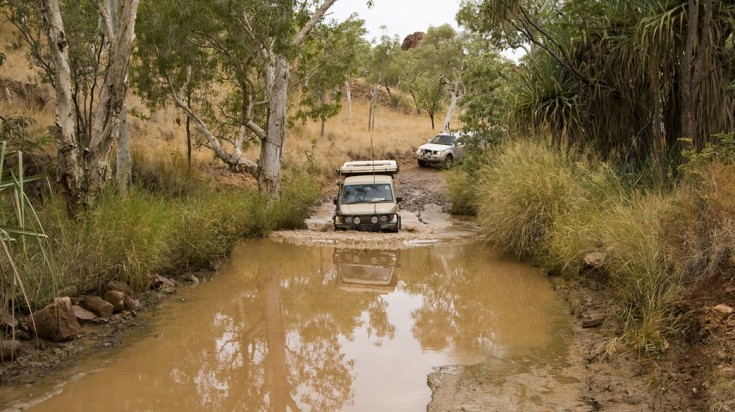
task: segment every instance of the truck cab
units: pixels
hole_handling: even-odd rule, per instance
[[[357,161],[345,162],[337,171],[340,177],[338,184],[338,193],[334,201],[336,207],[333,219],[335,230],[351,230],[397,232],[401,229],[401,220],[398,204],[402,199],[396,195],[393,176],[400,170],[395,160],[376,160],[374,161]]]

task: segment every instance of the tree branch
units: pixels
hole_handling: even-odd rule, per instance
[[[328,0],[323,3],[311,17],[309,20],[302,28],[292,41],[293,45],[297,46],[301,44],[305,39],[318,22],[324,15],[328,10],[337,0]]]

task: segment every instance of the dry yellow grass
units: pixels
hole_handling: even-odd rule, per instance
[[[324,136],[320,137],[320,123],[316,122],[308,123],[304,126],[298,125],[288,130],[285,152],[287,156],[301,157],[314,146],[316,162],[324,169],[333,170],[345,161],[371,158],[380,159],[384,158],[403,159],[412,154],[416,147],[423,143],[438,131],[432,131],[429,116],[419,116],[412,114],[406,114],[383,107],[379,108],[376,116],[375,127],[372,131],[368,131],[368,120],[369,104],[365,101],[354,101],[351,117],[345,107],[337,117],[327,121]]]

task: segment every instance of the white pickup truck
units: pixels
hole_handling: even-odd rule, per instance
[[[346,162],[337,171],[340,176],[338,195],[333,199],[336,207],[333,219],[335,230],[351,230],[398,232],[401,227],[401,218],[398,204],[402,199],[396,195],[393,176],[400,170],[395,160],[377,160],[373,161],[356,161]]]

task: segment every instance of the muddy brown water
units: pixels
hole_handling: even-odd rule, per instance
[[[423,411],[432,399],[426,376],[441,365],[470,365],[490,358],[544,364],[563,358],[570,329],[562,305],[545,276],[530,266],[489,250],[487,245],[471,241],[440,241],[396,249],[366,249],[320,245],[298,245],[264,239],[240,242],[228,261],[211,279],[194,286],[184,286],[156,310],[154,326],[132,344],[84,361],[75,371],[51,384],[21,388],[10,406],[35,411],[85,410],[128,411],[278,411],[293,410],[334,411]]]

